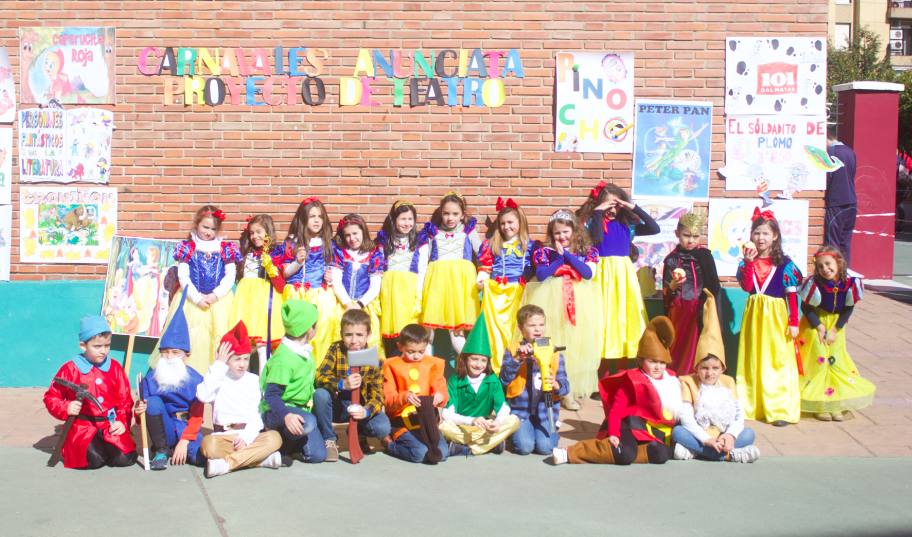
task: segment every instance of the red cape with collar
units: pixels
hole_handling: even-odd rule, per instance
[[[599,383],[599,392],[603,403],[606,419],[597,435],[600,440],[614,434],[619,435],[619,430],[615,431],[611,430],[613,424],[618,424],[625,418],[629,416],[637,416],[652,422],[668,425],[674,425],[675,421],[665,419],[663,415],[661,399],[646,374],[637,368],[623,371],[614,375],[603,377]],[[639,441],[658,441],[655,437],[646,430],[638,429],[632,429],[633,436]],[[675,376],[673,372],[666,369],[665,374]]]

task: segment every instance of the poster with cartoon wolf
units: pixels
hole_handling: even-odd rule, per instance
[[[21,103],[45,104],[55,99],[62,104],[114,104],[114,73],[115,55],[114,42],[115,32],[113,27],[31,27],[19,29],[20,50],[19,55]]]
[[[166,320],[171,294],[169,283],[176,283],[176,261],[172,258],[179,241],[117,236],[112,241],[101,314],[106,317],[114,333],[153,337],[160,337]]]
[[[636,114],[636,127],[633,157],[632,198],[660,198],[703,201],[708,200],[711,151],[712,121],[712,102],[696,102],[638,99],[635,106]]]
[[[716,199],[709,200],[708,221],[708,246],[715,260],[718,276],[735,276],[738,265],[743,256],[742,246],[750,240],[752,217],[755,208],[772,211],[780,227],[782,249],[803,272],[806,268],[808,257],[808,228],[809,204],[807,200],[776,200],[765,208],[761,206],[763,202],[757,198],[736,198]]]
[[[20,192],[20,261],[24,263],[107,263],[110,249],[111,239],[116,231],[117,219],[117,188],[97,187],[34,187],[22,186]]]

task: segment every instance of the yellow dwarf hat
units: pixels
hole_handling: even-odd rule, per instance
[[[724,369],[726,366],[725,352],[717,310],[714,295],[708,290],[704,288],[703,292],[706,298],[703,308],[703,327],[696,347],[695,358],[695,366],[709,355],[716,356],[722,363]]]

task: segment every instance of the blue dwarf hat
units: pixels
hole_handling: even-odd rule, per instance
[[[175,311],[162,336],[159,343],[159,349],[178,349],[188,353],[190,352],[190,342],[188,326],[186,318],[183,309],[186,297],[186,289],[185,289],[179,305]]]
[[[88,316],[82,317],[80,321],[79,340],[81,342],[85,342],[102,333],[110,333],[111,329],[107,321],[104,317],[95,315],[97,316]]]

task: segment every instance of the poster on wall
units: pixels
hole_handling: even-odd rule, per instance
[[[20,109],[19,120],[20,182],[85,182],[105,184],[109,181],[113,128],[113,111],[91,108],[76,108],[68,110],[49,108]]]
[[[632,52],[578,52],[559,52],[556,57],[555,152],[631,153],[633,147],[634,97],[634,57]]]
[[[707,200],[709,193],[709,182],[712,128],[712,102],[696,102],[637,99],[635,107],[635,139],[633,159],[632,198],[661,198]]]
[[[117,219],[117,189],[107,187],[32,187],[22,186],[20,190],[20,260],[24,263],[73,263],[102,264],[107,263],[113,237],[116,231]]]
[[[709,235],[708,246],[715,260],[718,274],[722,276],[735,276],[738,265],[742,258],[742,246],[750,240],[751,218],[755,208],[761,207],[761,201],[754,198],[736,198],[716,199],[709,200],[708,223]],[[807,265],[809,204],[807,200],[776,200],[764,210],[772,210],[781,229],[783,251],[804,272]]]
[[[171,295],[170,290],[177,282],[177,262],[172,258],[179,241],[115,236],[112,241],[101,313],[107,318],[113,332],[121,334],[155,337],[160,337],[166,319]]]
[[[826,131],[824,116],[773,115],[769,116],[730,116],[726,118],[725,166],[718,171],[724,176],[727,190],[754,190],[768,198],[779,190],[787,199],[791,194],[804,190],[822,190],[826,188],[826,168],[818,155],[826,155]]]
[[[726,41],[726,80],[725,111],[726,115],[749,114],[793,114],[818,115],[825,114],[827,61],[825,37],[728,37]]]
[[[12,70],[7,51],[5,47],[0,46],[0,123],[11,123],[15,121],[16,101],[15,87]]]
[[[639,252],[638,260],[634,263],[636,268],[647,267],[656,269],[661,276],[664,258],[677,246],[678,240],[675,234],[679,218],[692,209],[691,203],[683,201],[679,202],[647,199],[635,202],[655,220],[661,229],[659,234],[648,236],[636,236],[633,241]]]
[[[19,55],[21,103],[47,104],[50,100],[55,99],[62,104],[114,104],[114,33],[113,27],[33,27],[19,29],[20,50]]]
[[[0,127],[0,204],[11,204],[12,162],[13,154],[12,151],[12,141],[13,131],[11,127]]]
[[[10,275],[11,243],[12,241],[12,205],[0,205],[0,281],[10,281]]]

